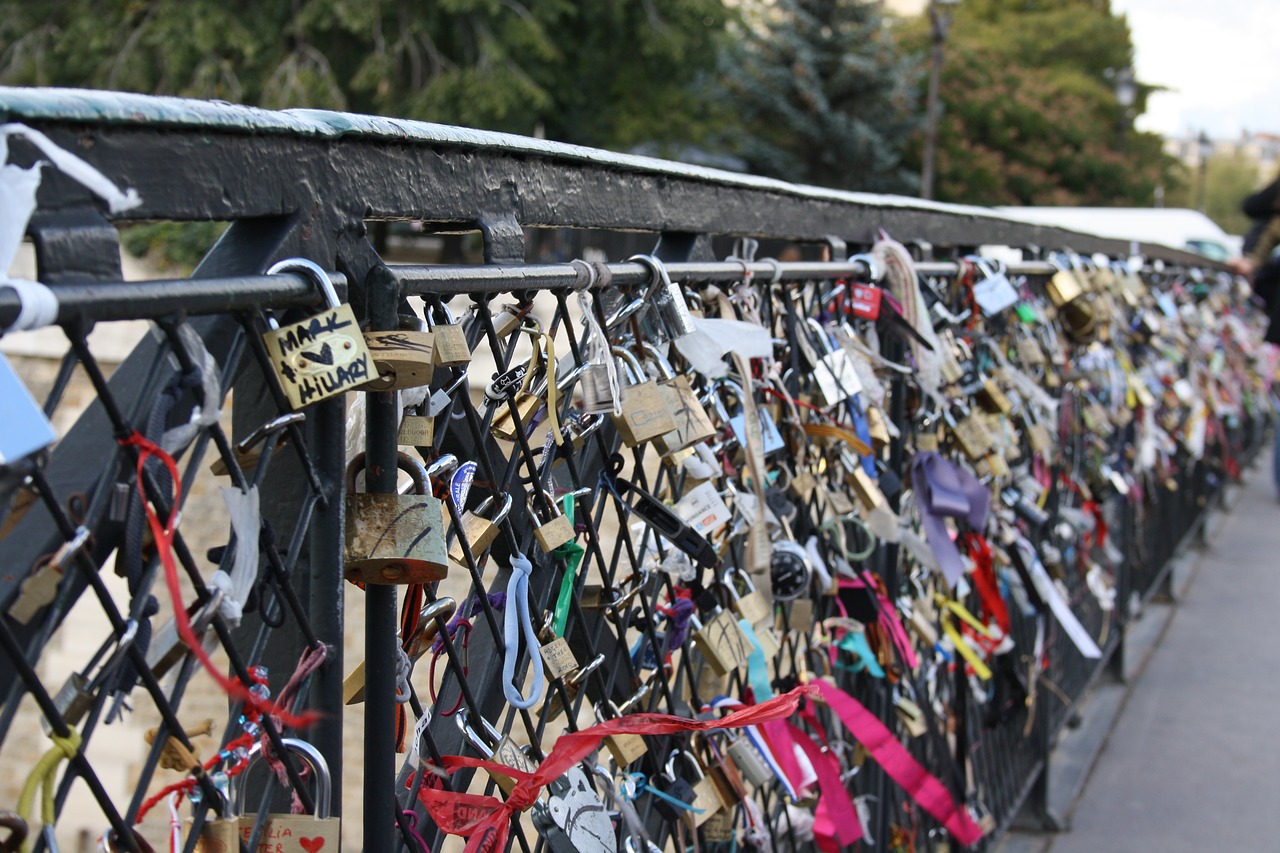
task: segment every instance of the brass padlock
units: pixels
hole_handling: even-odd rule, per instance
[[[229,803],[224,798],[218,797],[224,804],[222,817],[218,817],[213,811],[208,812],[194,847],[194,853],[236,853],[240,850],[241,828],[240,816],[234,814]],[[192,822],[189,818],[188,829]]]
[[[519,417],[520,426],[527,431],[534,417],[545,405],[548,386],[555,372],[555,365],[547,362],[544,352],[540,350],[538,356],[528,364],[518,366],[495,378],[485,392],[486,402],[506,400],[507,406],[492,419],[491,430],[496,437],[509,441],[518,440],[514,411]],[[505,382],[508,387],[498,388]]]
[[[435,366],[450,367],[469,365],[472,357],[471,351],[467,343],[465,332],[461,324],[457,322],[447,306],[441,303],[438,310],[445,322],[435,322],[435,309],[427,307],[427,319],[431,331],[435,337],[433,358]]]
[[[317,853],[340,850],[341,838],[341,818],[331,816],[331,803],[332,785],[328,765],[323,755],[308,742],[293,738],[283,738],[281,742],[286,748],[302,757],[310,766],[316,781],[315,815],[271,814],[267,816],[256,846],[257,853]],[[245,771],[236,777],[233,810],[242,815],[246,784],[245,780],[256,759],[261,754],[262,744],[258,741],[250,750],[249,764]],[[243,815],[240,820],[241,840],[247,844],[252,840],[253,830],[257,822],[257,816]]]
[[[604,744],[612,756],[619,769],[626,768],[648,752],[648,746],[642,735],[637,734],[618,734],[604,738]],[[597,703],[594,707],[596,721],[603,722],[607,719],[616,719],[623,716],[622,711],[610,700],[603,703]],[[602,712],[607,707],[610,716],[605,716]]]
[[[986,411],[1008,417],[1013,414],[1013,404],[993,377],[985,377],[982,382],[982,386],[975,395],[975,399],[979,402]]]
[[[874,479],[859,465],[849,472],[847,479],[853,493],[861,505],[865,513],[869,513],[881,507],[887,506],[887,499]]]
[[[882,453],[889,445],[891,441],[891,436],[886,419],[879,406],[870,403],[866,408],[867,425],[873,448],[877,454]]]
[[[427,470],[417,460],[402,451],[397,456],[397,467],[411,476],[415,490],[412,495],[355,492],[356,473],[364,466],[365,456],[362,452],[351,461],[347,473],[347,508],[345,522],[345,577],[350,581],[378,584],[402,584],[427,583],[443,579],[447,575],[448,565],[442,502],[430,494]]]
[[[481,730],[477,731],[470,723],[468,707],[462,706],[455,715],[455,721],[465,737],[482,755],[496,763],[532,774],[537,772],[537,764],[524,749],[516,745],[509,735],[504,735],[496,729],[486,720],[480,718]],[[516,784],[516,779],[499,772],[485,768],[493,781],[505,794],[510,795]]]
[[[546,493],[540,492],[535,495],[530,495],[527,506],[534,529],[535,538],[544,553],[550,554],[565,544],[573,540],[575,536],[574,526],[566,516],[562,514],[553,500]],[[538,497],[545,506],[540,514],[536,507]]]
[[[486,498],[474,511],[468,510],[461,515],[462,531],[474,560],[478,566],[481,559],[497,537],[500,531],[499,525],[508,515],[513,502],[510,494],[504,494],[501,504],[491,517],[485,517],[485,513],[489,511],[496,501],[493,497]],[[449,545],[449,557],[452,563],[463,569],[467,566],[462,538],[455,535],[450,536],[452,540]]]
[[[1061,269],[1052,276],[1046,286],[1046,291],[1054,306],[1060,309],[1083,295],[1084,289],[1079,278],[1073,270],[1067,269]]]
[[[731,597],[734,608],[740,617],[755,626],[771,619],[773,612],[773,608],[769,600],[763,592],[755,587],[747,573],[739,571],[736,567],[731,567],[725,571],[724,584]]]
[[[659,385],[666,397],[667,409],[671,412],[675,427],[672,431],[655,438],[652,443],[663,457],[687,448],[716,435],[716,429],[687,377],[682,375],[676,375],[670,364],[655,347],[646,342],[642,346],[645,352],[654,362],[661,377]]]
[[[633,354],[622,348],[613,348],[612,353],[622,360],[633,381],[622,388],[621,413],[612,415],[613,422],[628,447],[634,447],[661,437],[674,430],[676,426],[667,395],[654,380],[648,379],[643,367]]]
[[[667,777],[673,780],[677,778],[675,763],[677,759],[683,757],[687,766],[693,769],[696,778],[692,781],[693,799],[690,804],[693,808],[685,813],[690,817],[695,828],[701,826],[723,807],[715,785],[706,773],[695,755],[687,750],[673,750],[670,754],[665,769]]]
[[[399,315],[400,330],[390,331],[368,331],[364,333],[364,340],[372,357],[377,375],[364,386],[365,390],[380,391],[409,389],[430,384],[434,370],[434,337],[421,319],[412,315]]]
[[[268,330],[262,335],[270,361],[291,408],[296,409],[346,392],[364,384],[372,377],[372,358],[366,346],[351,306],[340,302],[331,280],[317,264],[302,258],[282,260],[271,267],[267,273],[302,272],[321,286],[326,302],[325,310],[304,320]]]
[[[752,645],[731,612],[719,608],[705,626],[697,616],[692,616],[692,622],[695,629],[693,636],[695,643],[711,668],[719,675],[726,675],[746,662],[753,649]]]
[[[953,419],[948,413],[947,422],[962,451],[971,462],[975,462],[985,457],[992,449],[994,440],[984,423],[972,413],[968,413],[957,419]]]
[[[398,446],[419,447],[431,447],[434,442],[434,418],[429,416],[407,414],[403,416],[397,436],[397,442]]]

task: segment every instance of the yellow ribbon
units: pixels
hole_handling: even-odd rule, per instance
[[[992,672],[977,652],[961,634],[944,612],[942,622],[944,631],[957,651],[972,668],[975,674],[982,680],[989,680],[992,676]],[[959,602],[936,595],[935,600],[940,607],[967,624],[977,632],[986,637],[992,637],[990,630]]]
[[[17,806],[18,814],[25,819],[30,813],[37,787],[41,788],[41,822],[46,825],[52,825],[56,818],[54,806],[54,792],[57,782],[57,769],[64,759],[71,760],[78,754],[82,738],[77,730],[71,729],[67,737],[49,736],[55,745],[41,757],[24,783]],[[20,847],[21,853],[30,853],[30,834]]]

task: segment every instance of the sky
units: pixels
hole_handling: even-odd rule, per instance
[[[1111,0],[1114,13],[1127,15],[1136,49],[1135,74],[1142,83],[1167,86],[1173,91],[1152,94],[1146,114],[1138,119],[1137,127],[1167,135],[1197,134],[1204,128],[1212,138],[1233,139],[1243,130],[1280,133],[1280,2],[1273,0]]]

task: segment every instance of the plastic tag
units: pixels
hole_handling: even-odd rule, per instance
[[[732,518],[732,513],[712,483],[708,482],[696,487],[683,496],[674,506],[674,510],[693,530],[706,537],[710,537],[726,525]]]
[[[1034,323],[1038,321],[1037,311],[1028,303],[1019,303],[1016,309],[1016,313],[1020,321],[1030,324]]]
[[[7,464],[45,448],[56,439],[56,434],[50,422],[5,357],[0,353],[0,404],[5,412],[6,422],[4,430],[0,431],[0,464]]]
[[[986,278],[974,284],[973,291],[974,297],[984,315],[993,316],[1005,310],[1016,303],[1018,299],[1018,294],[1006,276],[1002,274],[998,274]]]
[[[473,461],[466,461],[459,466],[451,478],[450,487],[456,506],[461,510],[465,505],[478,465]]]
[[[768,412],[760,409],[759,420],[763,449],[763,453],[767,455],[783,448],[784,442],[780,433]],[[730,418],[730,426],[741,446],[746,447],[745,414],[739,414]]]

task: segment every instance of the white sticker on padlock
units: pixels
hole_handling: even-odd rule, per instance
[[[834,405],[844,401],[863,390],[863,386],[857,372],[846,351],[840,349],[824,355],[815,367],[813,375],[819,386],[819,390],[828,405]]]
[[[982,279],[973,285],[973,295],[983,314],[987,316],[993,316],[1009,308],[1019,300],[1017,292],[1006,276],[999,274]]]
[[[8,464],[48,446],[55,440],[56,434],[49,420],[4,356],[0,354],[0,403],[3,407],[6,418],[5,428],[0,433],[0,464]]]
[[[689,491],[674,506],[674,510],[693,530],[706,537],[710,537],[726,525],[732,518],[732,512],[721,497],[713,484],[709,482],[704,483]]]

